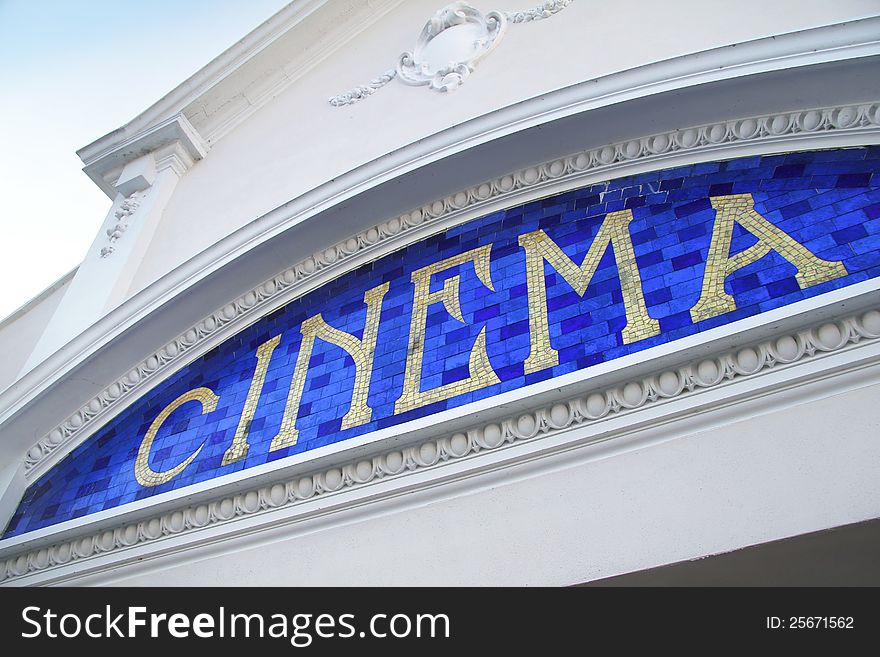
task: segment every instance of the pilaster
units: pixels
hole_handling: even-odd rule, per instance
[[[99,154],[91,160],[86,160],[85,170],[114,201],[73,280],[20,374],[26,373],[125,300],[133,278],[147,250],[177,184],[186,171],[206,154],[207,147],[184,117],[178,116],[110,151]]]

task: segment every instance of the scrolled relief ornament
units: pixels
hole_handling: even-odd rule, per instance
[[[395,69],[390,69],[374,79],[367,85],[361,85],[347,92],[334,96],[329,99],[330,104],[337,107],[352,104],[373,94],[391,81],[396,76],[397,72]]]
[[[101,249],[100,253],[100,257],[105,258],[112,254],[115,250],[114,243],[120,239],[130,226],[129,222],[139,207],[141,194],[134,192],[126,198],[118,209],[114,212],[116,223],[106,230],[109,244]]]
[[[397,64],[398,77],[405,83],[414,86],[429,85],[431,89],[443,92],[451,91],[461,85],[474,69],[477,63],[498,45],[507,27],[507,18],[499,12],[493,10],[485,15],[465,2],[455,2],[438,11],[425,25],[413,51],[402,53]]]
[[[330,98],[328,102],[335,107],[350,105],[375,93],[396,77],[406,84],[413,86],[427,86],[435,91],[448,92],[457,89],[474,70],[478,62],[492,51],[500,42],[510,22],[518,23],[550,17],[563,9],[573,0],[553,0],[523,12],[507,12],[491,11],[484,14],[466,2],[454,2],[437,11],[424,26],[413,50],[405,52],[399,57],[396,68],[389,70],[369,83]]]
[[[522,23],[546,19],[566,8],[574,0],[547,0],[536,7],[526,10],[505,13],[507,18],[511,23]]]

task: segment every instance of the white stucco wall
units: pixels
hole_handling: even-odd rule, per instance
[[[0,322],[0,376],[0,391],[15,381],[24,364],[52,317],[72,279],[72,272],[67,274],[30,302]]]

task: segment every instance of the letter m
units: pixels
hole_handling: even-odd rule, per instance
[[[608,247],[613,246],[622,293],[627,323],[622,330],[622,341],[627,344],[659,334],[659,323],[648,314],[629,230],[629,225],[633,218],[630,210],[608,213],[581,264],[577,265],[541,229],[519,236],[519,244],[525,249],[531,345],[531,351],[524,364],[525,374],[558,365],[558,353],[551,347],[544,268],[544,261],[550,264],[580,296],[584,295]]]

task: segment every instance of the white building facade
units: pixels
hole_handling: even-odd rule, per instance
[[[0,527],[0,583],[7,585],[567,585],[591,582],[849,526],[872,526],[880,513],[880,19],[873,1],[738,3],[735,18],[718,4],[678,0],[660,5],[555,0],[531,8],[515,1],[436,3],[425,0],[295,1],[129,123],[78,151],[88,175],[114,202],[81,266],[0,325]]]

